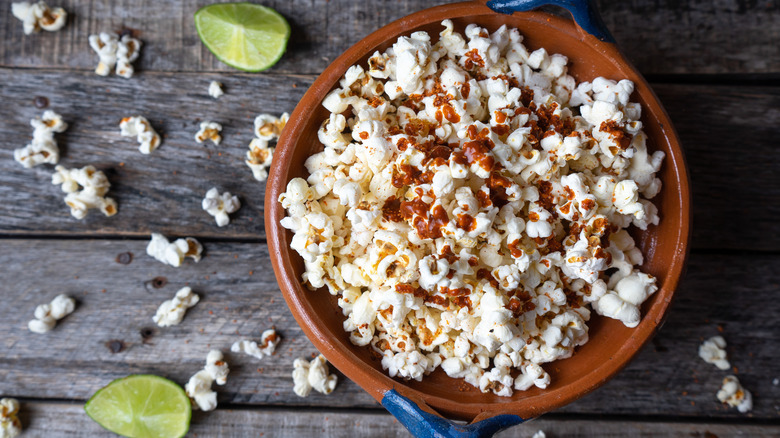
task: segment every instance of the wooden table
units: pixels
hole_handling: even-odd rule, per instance
[[[342,376],[335,394],[299,398],[292,392],[292,359],[315,352],[284,304],[270,266],[263,222],[264,183],[255,182],[242,162],[257,113],[291,111],[318,73],[346,48],[381,25],[428,6],[424,0],[322,0],[264,1],[287,17],[293,29],[289,49],[277,66],[262,74],[244,74],[220,64],[201,44],[193,27],[192,12],[208,2],[76,1],[50,1],[69,10],[69,23],[61,32],[23,36],[21,23],[10,15],[10,1],[0,1],[0,96],[0,292],[0,395],[20,398],[27,436],[107,435],[82,412],[83,401],[113,379],[133,373],[155,373],[183,383],[202,366],[209,348],[227,350],[238,337],[256,337],[274,325],[284,338],[276,355],[261,361],[228,352],[231,374],[227,385],[219,388],[219,410],[194,414],[191,436],[407,436],[406,431],[361,389]],[[551,436],[779,436],[780,426],[779,344],[780,286],[780,191],[780,87],[780,4],[776,1],[693,1],[674,2],[599,0],[603,17],[627,55],[649,79],[679,130],[691,172],[695,215],[689,268],[669,317],[660,333],[623,372],[594,393],[538,420],[505,432],[502,436],[529,436],[539,428]],[[33,102],[40,95],[71,125],[58,139],[66,168],[92,164],[106,172],[120,212],[110,219],[94,212],[82,221],[70,216],[59,187],[51,185],[51,165],[25,169],[13,161],[13,149],[27,144],[31,134],[30,119],[43,113]],[[127,30],[145,42],[135,78],[95,76],[96,57],[86,42],[89,33]],[[745,415],[721,405],[714,396],[725,373],[697,358],[699,342],[718,333],[725,337],[734,371],[754,395],[754,411]],[[151,232],[199,238],[206,248],[204,260],[173,269],[146,256],[145,248]],[[62,292],[77,297],[78,309],[49,334],[37,335],[25,329],[35,307]],[[150,320],[158,305],[185,284],[193,287],[203,298],[180,325],[161,329]],[[137,113],[146,116],[165,139],[153,155],[140,155],[134,141],[119,136],[118,120]],[[220,229],[199,206],[204,194],[212,185],[239,195],[244,204],[229,226]],[[224,125],[222,146],[199,145],[192,140],[200,122],[209,119]],[[216,101],[206,95],[210,80],[224,82],[226,94]],[[131,253],[131,263],[119,257]]]

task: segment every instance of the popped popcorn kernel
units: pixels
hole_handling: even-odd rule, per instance
[[[58,321],[71,313],[75,310],[75,300],[64,294],[60,294],[53,299],[49,304],[44,304],[37,306],[34,313],[35,319],[28,321],[28,329],[32,332],[42,334],[47,332],[53,329]]]
[[[139,56],[142,42],[128,35],[124,35],[120,38],[117,34],[101,32],[100,34],[89,35],[88,39],[90,46],[99,56],[99,62],[95,72],[101,76],[108,76],[114,69],[116,75],[126,78],[131,78],[134,73],[134,68],[132,64]]]
[[[229,370],[228,364],[224,360],[222,352],[218,350],[212,350],[208,353],[205,367],[190,378],[188,382],[185,386],[185,391],[192,401],[194,406],[204,411],[209,411],[214,410],[217,406],[217,397],[216,392],[212,391],[211,386],[215,382],[219,385],[225,385]]]
[[[402,36],[388,50],[373,53],[366,65],[352,65],[321,103],[330,113],[316,133],[322,149],[305,160],[306,177],[291,179],[278,200],[287,213],[280,224],[292,232],[291,248],[299,254],[305,267],[301,280],[312,290],[323,288],[337,299],[344,316],[343,327],[353,344],[371,348],[390,377],[419,381],[439,367],[449,376],[500,396],[551,385],[551,378],[542,365],[571,356],[589,340],[588,323],[593,312],[634,328],[642,322],[641,306],[659,289],[655,278],[640,271],[644,256],[626,229],[632,226],[644,230],[659,223],[658,209],[649,200],[659,193],[663,151],[648,152],[639,104],[629,101],[635,87],[631,81],[600,78],[578,84],[568,73],[568,58],[539,48],[530,52],[518,30],[502,26],[492,32],[472,24],[459,34],[451,20],[445,20],[437,42],[425,31]],[[265,162],[267,140],[277,135],[271,117],[256,119],[255,163]],[[297,362],[296,393],[307,394],[305,362]]]
[[[139,151],[143,154],[149,154],[157,148],[161,142],[161,138],[152,127],[148,120],[144,116],[136,116],[123,118],[120,122],[120,135],[128,137],[136,136],[139,146]]]
[[[312,389],[326,395],[331,393],[336,387],[338,377],[334,374],[329,374],[329,370],[327,362],[324,356],[320,354],[310,362],[307,361],[303,358],[296,359],[293,364],[294,368],[292,375],[294,384],[294,393],[300,397],[306,397],[310,394]]]
[[[199,301],[200,297],[192,291],[191,287],[182,287],[171,300],[164,301],[159,307],[152,319],[160,327],[165,327],[177,325],[182,321],[188,309],[196,305]]]
[[[63,121],[61,116],[53,111],[48,110],[39,118],[32,119],[30,123],[34,128],[32,141],[24,147],[14,150],[14,159],[25,167],[28,168],[44,163],[53,164],[57,164],[59,160],[59,149],[54,138],[54,133],[62,133],[67,129],[68,125]]]
[[[718,400],[731,407],[735,407],[742,413],[746,413],[752,411],[752,396],[751,392],[744,388],[740,383],[736,376],[731,375],[723,378],[722,386],[717,395]]]
[[[20,406],[18,400],[11,398],[2,398],[0,401],[0,437],[5,438],[13,438],[21,434],[22,430],[22,424],[18,417],[18,414]]]
[[[12,3],[12,12],[13,16],[22,21],[24,33],[27,35],[38,32],[42,29],[48,31],[58,31],[66,24],[67,18],[67,13],[63,8],[58,7],[51,10],[45,2],[41,1],[36,3],[22,2]]]
[[[237,196],[235,196],[227,192],[220,194],[217,188],[212,188],[207,192],[205,197],[202,202],[202,209],[215,218],[217,225],[221,227],[228,225],[230,221],[229,214],[233,213],[239,209],[241,204]]]
[[[180,267],[185,258],[191,258],[196,262],[200,261],[203,248],[201,244],[195,239],[190,237],[180,238],[170,243],[167,238],[161,234],[157,233],[152,233],[150,242],[147,246],[147,254],[159,261],[174,267]]]
[[[714,365],[721,370],[727,370],[731,368],[731,366],[727,358],[727,354],[725,350],[726,346],[726,340],[721,336],[715,336],[704,341],[700,346],[698,352],[699,356],[706,362]]]
[[[278,138],[287,122],[289,118],[289,113],[283,113],[280,117],[276,117],[269,114],[261,114],[256,117],[254,123],[254,132],[256,137],[250,142],[245,161],[248,167],[252,170],[253,176],[256,180],[261,181],[266,180],[268,175],[267,170],[270,166],[273,158],[274,148],[269,146],[269,142]]]
[[[205,121],[200,123],[200,127],[199,131],[195,134],[195,139],[198,143],[202,143],[207,140],[211,140],[214,145],[219,145],[222,139],[220,133],[222,129],[221,125],[215,122]]]
[[[208,93],[212,98],[217,99],[224,94],[222,87],[222,83],[221,83],[217,81],[211,81],[208,88]]]
[[[241,352],[261,360],[263,357],[272,355],[281,339],[274,329],[270,329],[263,332],[260,340],[260,344],[254,341],[248,340],[243,340],[233,343],[231,347],[231,351],[236,353]]]
[[[546,438],[546,435],[544,431],[540,430],[539,430],[531,437],[534,438]]]
[[[55,172],[52,176],[52,184],[57,185],[61,184],[63,192],[67,193],[64,201],[70,208],[72,216],[78,219],[83,219],[90,209],[98,209],[106,216],[110,217],[117,213],[117,204],[115,200],[105,196],[111,185],[103,172],[96,170],[93,166],[89,165],[79,169],[68,169],[58,164],[55,168]]]

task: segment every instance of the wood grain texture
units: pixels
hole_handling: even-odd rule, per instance
[[[730,73],[777,73],[780,69],[780,4],[776,0],[759,1],[735,0],[699,1],[599,0],[600,13],[626,55],[644,74]],[[24,36],[19,22],[10,13],[10,0],[1,0],[0,5],[0,22],[5,24],[0,32],[5,42],[0,47],[0,66],[82,69],[95,69],[96,57],[87,44],[88,35],[103,31],[133,30],[145,43],[138,65],[140,71],[233,71],[217,60],[198,40],[192,17],[196,9],[213,1],[160,2],[93,0],[87,1],[63,0],[59,2],[70,14],[67,26],[58,32]],[[424,8],[452,1],[398,0],[355,1],[351,0],[266,0],[261,3],[276,9],[291,23],[292,35],[287,53],[270,72],[317,74],[348,47],[383,25]]]
[[[291,364],[296,357],[315,353],[283,302],[268,262],[267,246],[260,244],[205,242],[206,255],[198,265],[188,261],[180,269],[165,266],[144,254],[145,242],[114,240],[46,240],[4,239],[0,248],[1,303],[0,308],[0,394],[34,399],[83,400],[113,379],[134,373],[158,373],[182,384],[203,366],[207,352],[214,347],[227,352],[234,340],[257,337],[262,331],[275,325],[283,338],[275,356],[258,361],[248,356],[226,353],[232,371],[227,385],[217,388],[222,406],[352,407],[377,408],[376,402],[343,375],[334,395],[299,398],[292,393]],[[774,315],[780,314],[780,304],[775,296],[780,280],[780,257],[771,255],[737,259],[727,255],[695,255],[691,257],[690,267],[664,328],[625,370],[599,390],[558,411],[570,414],[615,414],[712,418],[745,418],[735,410],[721,406],[714,396],[725,373],[697,358],[698,345],[704,339],[719,333],[718,326],[723,328],[731,361],[744,385],[754,393],[754,408],[749,418],[776,419],[779,414],[780,387],[772,384],[780,354]],[[25,329],[36,305],[48,301],[60,292],[75,296],[79,307],[51,332],[40,336]],[[156,327],[150,319],[158,306],[186,284],[201,295],[201,301],[189,311],[181,325],[167,328]],[[133,252],[131,264],[117,263],[118,254]],[[153,279],[164,276],[166,285],[157,288]]]
[[[189,437],[234,437],[261,436],[265,438],[292,436],[334,438],[367,437],[390,437],[405,438],[410,436],[404,427],[386,412],[351,412],[347,411],[331,412],[279,409],[220,409],[208,413],[194,412]],[[720,424],[703,424],[687,422],[652,422],[588,420],[571,420],[544,417],[498,433],[495,438],[530,438],[537,430],[544,430],[548,438],[574,438],[598,436],[604,438],[641,437],[657,437],[688,438],[692,437],[719,438],[741,437],[764,438],[776,437],[780,432],[780,427],[768,425]],[[67,437],[74,436],[113,437],[85,415],[80,404],[62,403],[23,402],[21,416],[27,436]]]
[[[121,78],[101,78],[86,72],[59,73],[0,68],[0,91],[6,104],[0,110],[0,188],[0,233],[15,235],[104,235],[147,236],[150,231],[215,238],[264,239],[263,200],[265,183],[255,181],[243,160],[252,132],[252,120],[258,113],[292,111],[314,77],[297,75],[277,75],[150,73],[128,81]],[[776,188],[780,186],[780,159],[771,140],[780,137],[780,88],[770,87],[656,84],[655,89],[670,113],[681,139],[692,174],[694,203],[693,248],[724,248],[758,250],[780,250],[780,237],[775,220],[780,213]],[[50,184],[51,165],[25,169],[13,161],[13,150],[28,143],[32,133],[28,120],[43,113],[33,105],[33,97],[40,95],[50,99],[50,108],[60,113],[71,127],[57,138],[63,152],[60,163],[68,168],[92,164],[105,171],[112,184],[110,195],[119,201],[119,214],[108,219],[94,211],[81,222],[70,216],[59,187]],[[145,115],[164,138],[162,146],[148,157],[139,153],[134,139],[119,136],[118,121],[123,117],[137,114]],[[240,196],[243,205],[227,228],[217,228],[212,218],[200,209],[200,202],[206,191],[214,186]],[[223,125],[222,145],[198,144],[192,139],[201,120],[215,120]],[[216,101],[206,94],[210,79],[218,79],[225,83],[226,94]]]

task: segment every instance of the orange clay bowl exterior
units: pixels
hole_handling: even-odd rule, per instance
[[[602,42],[581,30],[573,21],[540,12],[498,14],[476,1],[435,7],[409,15],[382,28],[358,42],[337,59],[318,77],[293,112],[278,142],[266,189],[265,224],[272,262],[281,291],[299,325],[321,353],[337,368],[379,401],[390,388],[415,402],[423,409],[453,419],[476,421],[502,414],[518,415],[524,419],[533,418],[571,402],[600,386],[622,369],[660,327],[684,269],[690,230],[690,203],[689,180],[678,138],[667,114],[645,80],[623,57],[613,44]],[[399,36],[426,30],[435,42],[442,27],[439,22],[450,18],[462,34],[467,24],[474,23],[492,32],[502,25],[518,28],[529,51],[544,47],[550,53],[559,53],[569,57],[569,72],[578,82],[591,80],[599,76],[617,80],[627,78],[634,82],[635,90],[630,99],[640,102],[643,110],[642,120],[648,139],[649,150],[662,150],[667,154],[658,176],[663,182],[663,190],[653,201],[659,210],[660,223],[644,232],[631,230],[646,260],[641,269],[657,278],[659,290],[642,305],[642,320],[636,328],[627,328],[619,321],[594,314],[589,324],[589,342],[576,350],[572,357],[544,365],[552,380],[547,389],[534,388],[505,397],[482,392],[460,380],[452,379],[439,369],[417,382],[390,378],[382,369],[380,361],[370,356],[369,347],[353,346],[342,326],[344,318],[335,298],[325,290],[311,291],[302,283],[303,261],[290,247],[292,233],[281,226],[280,221],[286,213],[277,200],[291,178],[308,176],[303,161],[323,148],[317,137],[317,130],[330,113],[320,103],[351,65],[360,64],[366,67],[367,58],[377,50],[382,51],[391,46]]]

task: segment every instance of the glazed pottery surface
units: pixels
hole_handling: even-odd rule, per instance
[[[476,1],[436,7],[410,15],[390,24],[360,41],[332,63],[313,84],[293,113],[278,143],[266,190],[266,228],[272,261],[281,290],[296,319],[309,338],[333,365],[379,401],[391,389],[428,410],[446,417],[470,421],[506,414],[517,415],[524,419],[532,418],[575,400],[602,384],[624,367],[659,327],[682,274],[687,251],[690,226],[690,197],[688,176],[677,136],[666,113],[647,83],[612,44],[588,35],[570,20],[539,12],[498,14]],[[544,48],[550,53],[561,53],[569,58],[569,72],[579,83],[600,76],[617,80],[627,78],[635,83],[636,89],[630,100],[642,103],[644,129],[649,139],[649,150],[662,150],[667,154],[658,176],[663,182],[663,190],[653,201],[660,211],[661,223],[645,232],[632,231],[646,259],[642,270],[657,277],[659,289],[642,307],[642,322],[635,328],[627,328],[620,322],[593,314],[589,327],[590,342],[576,350],[573,357],[544,365],[552,379],[547,389],[533,388],[527,391],[516,391],[511,398],[482,392],[460,380],[452,379],[439,369],[419,382],[392,379],[383,371],[379,360],[371,356],[369,348],[352,345],[342,326],[344,318],[334,298],[326,290],[310,291],[301,281],[303,261],[289,246],[292,234],[278,224],[286,214],[277,199],[293,177],[307,177],[304,160],[323,148],[317,138],[317,130],[329,114],[320,104],[325,95],[336,86],[347,69],[354,64],[366,65],[367,58],[376,50],[385,50],[400,36],[419,30],[427,31],[435,42],[442,28],[440,21],[450,18],[461,33],[469,23],[476,23],[492,32],[503,24],[519,29],[529,50]]]

